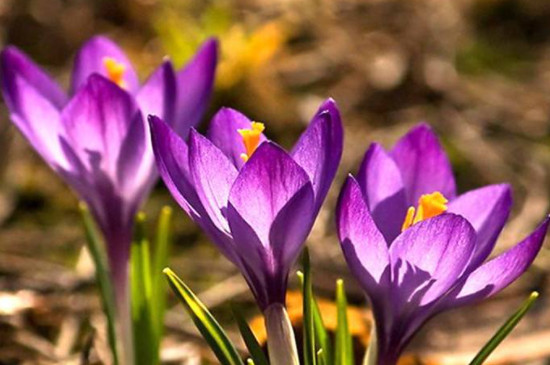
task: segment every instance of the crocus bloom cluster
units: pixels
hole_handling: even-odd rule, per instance
[[[510,212],[512,201],[509,185],[493,185],[470,191],[458,196],[455,191],[455,183],[449,162],[436,137],[427,125],[420,125],[413,129],[387,153],[379,144],[373,144],[367,152],[357,177],[349,176],[339,198],[337,213],[338,234],[347,263],[369,297],[376,321],[379,364],[395,364],[400,354],[413,335],[427,320],[441,311],[477,301],[497,293],[521,275],[531,263],[540,249],[549,224],[548,218],[525,239],[494,259],[484,262],[490,254]]]
[[[160,115],[183,137],[187,136],[189,128],[197,123],[205,110],[213,85],[217,54],[216,41],[207,41],[195,57],[181,70],[176,72],[169,60],[165,60],[143,85],[139,84],[137,75],[125,54],[111,41],[103,37],[94,37],[81,48],[76,57],[72,75],[70,95],[66,94],[50,77],[15,47],[8,47],[2,51],[0,62],[1,88],[13,122],[40,155],[78,194],[89,206],[105,238],[114,282],[118,293],[125,291],[129,250],[134,214],[157,178],[157,174],[147,126],[144,117],[150,114]]]
[[[198,223],[216,244],[224,255],[238,267],[247,281],[261,309],[265,310],[272,304],[284,304],[288,273],[309,233],[335,174],[342,154],[343,135],[339,112],[333,100],[327,100],[320,107],[308,127],[291,151],[287,152],[273,142],[266,139],[263,124],[253,122],[237,111],[225,108],[220,110],[213,119],[206,137],[192,130],[187,143],[158,118],[150,118],[154,151],[161,176],[176,200],[194,221]]]

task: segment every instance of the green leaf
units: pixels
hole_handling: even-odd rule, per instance
[[[156,325],[153,320],[153,316],[152,309],[154,301],[153,296],[153,286],[151,270],[151,263],[150,246],[145,230],[146,217],[144,213],[138,213],[136,217],[136,227],[134,237],[131,248],[130,273],[131,299],[134,347],[134,360],[136,365],[154,365],[158,363],[159,359],[159,348],[160,340],[157,335]]]
[[[146,233],[146,218],[143,212],[136,215],[136,226],[131,249],[130,270],[130,279],[134,348],[135,365],[155,365],[159,363],[160,343],[162,339],[164,324],[164,315],[166,303],[166,282],[163,278],[162,270],[166,265],[170,239],[170,230],[171,208],[165,207],[161,211],[158,223],[156,241],[153,251]]]
[[[317,346],[318,350],[322,350],[324,360],[325,359],[332,359],[332,346],[330,338],[323,321],[321,313],[317,302],[313,296],[313,315],[315,335],[315,342]]]
[[[156,335],[159,340],[159,345],[164,332],[164,317],[166,306],[166,285],[167,283],[162,274],[162,270],[167,266],[171,240],[171,230],[172,208],[166,206],[162,208],[158,221],[151,276],[152,274],[152,311],[153,321],[156,328]]]
[[[332,345],[330,337],[326,329],[318,303],[314,295],[312,297],[313,305],[312,307],[313,311],[313,315],[315,338],[315,344],[317,350],[323,350],[323,357],[326,359],[332,359]],[[303,293],[304,287],[304,273],[298,270],[297,275],[300,281],[301,287]]]
[[[102,241],[98,233],[93,219],[88,208],[84,202],[79,202],[79,208],[84,226],[86,239],[95,267],[96,275],[96,279],[98,286],[102,303],[103,309],[107,319],[107,336],[113,359],[114,365],[119,365],[119,360],[116,329],[116,314],[114,292],[110,278],[109,272],[105,263],[106,261]]]
[[[344,283],[342,279],[336,281],[336,293],[337,315],[337,324],[335,346],[335,365],[353,365],[354,363],[353,344],[351,335],[349,331],[347,313],[347,300],[345,292]]]
[[[326,365],[326,359],[325,354],[323,351],[323,349],[319,349],[316,354],[317,358],[317,363],[320,365]]]
[[[481,365],[497,347],[510,333],[532,306],[540,294],[537,292],[532,292],[522,305],[499,329],[482,349],[478,353],[470,363],[470,365]]]
[[[167,268],[162,271],[166,276],[171,287],[174,292],[184,306],[203,337],[208,343],[221,364],[226,365],[241,365],[243,362],[234,346],[230,341],[222,328],[205,306],[178,276],[170,269]]]
[[[260,365],[270,365],[261,346],[254,335],[243,315],[239,312],[237,308],[233,307],[233,313],[236,320],[242,337],[249,351],[251,357],[255,364]]]
[[[304,365],[316,365],[317,361],[315,341],[314,321],[313,310],[313,298],[311,276],[309,253],[306,247],[304,250],[302,257],[303,273],[303,349]]]

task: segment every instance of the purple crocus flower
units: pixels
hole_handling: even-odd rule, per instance
[[[339,239],[348,265],[368,295],[376,321],[378,364],[395,364],[399,356],[416,331],[431,317],[445,310],[481,300],[497,293],[518,278],[529,266],[540,249],[548,228],[549,218],[545,219],[540,226],[521,242],[494,259],[484,262],[490,254],[510,212],[512,202],[509,185],[491,185],[456,196],[455,183],[450,164],[436,137],[427,125],[419,125],[403,137],[389,153],[379,145],[374,143],[367,152],[357,177],[348,176],[340,196],[336,213]]]
[[[195,222],[199,224],[215,243],[224,255],[239,268],[249,285],[261,309],[265,311],[271,304],[284,304],[288,273],[310,231],[319,210],[334,177],[342,154],[343,134],[339,112],[334,100],[327,100],[320,107],[306,130],[291,151],[287,152],[263,135],[263,124],[250,121],[247,117],[232,109],[223,108],[214,116],[206,137],[192,130],[187,144],[166,124],[156,117],[150,118],[154,152],[161,176],[175,199]]]
[[[214,40],[207,41],[192,60],[181,70],[176,72],[169,60],[165,60],[143,85],[139,84],[137,74],[123,52],[111,41],[104,37],[94,37],[81,48],[76,57],[69,97],[50,77],[13,45],[3,50],[0,57],[1,89],[13,122],[34,148],[44,159],[78,194],[88,205],[105,238],[111,272],[119,302],[124,300],[127,278],[127,266],[134,216],[156,180],[157,174],[147,126],[143,117],[149,114],[160,114],[180,136],[186,137],[190,127],[196,125],[205,110],[213,85],[218,46]]]

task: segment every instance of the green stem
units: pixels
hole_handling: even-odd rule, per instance
[[[103,309],[107,319],[107,334],[109,345],[111,349],[114,365],[118,365],[119,361],[118,348],[116,332],[116,313],[114,295],[114,291],[110,279],[109,273],[106,266],[100,238],[95,227],[94,221],[87,207],[84,203],[80,203],[79,206],[84,225],[85,233],[88,246],[90,252],[95,266],[96,278],[102,303]]]

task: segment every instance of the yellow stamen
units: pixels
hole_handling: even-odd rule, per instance
[[[447,210],[447,206],[448,200],[441,193],[436,191],[434,193],[422,195],[419,199],[418,204],[418,208],[413,207],[409,207],[404,221],[402,227],[402,231],[408,228],[412,225],[424,220],[430,218],[440,215]]]
[[[240,156],[245,163],[251,156],[259,145],[260,143],[260,138],[262,133],[265,129],[264,123],[255,122],[251,122],[251,129],[238,129],[239,134],[242,136],[243,143],[245,147],[246,153],[242,153]]]
[[[404,221],[402,225],[402,231],[403,231],[412,225],[415,213],[415,207],[412,206],[408,208],[406,216]]]
[[[118,62],[113,58],[109,57],[104,57],[102,61],[104,66],[106,70],[108,79],[110,80],[122,88],[126,88],[127,84],[124,78],[124,74],[126,70],[126,66],[122,63]]]

